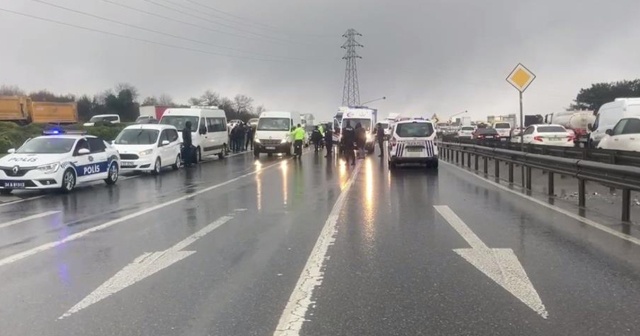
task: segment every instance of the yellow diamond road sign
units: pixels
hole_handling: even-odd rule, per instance
[[[527,88],[533,81],[537,77],[522,64],[518,64],[515,68],[509,75],[506,80],[513,86],[521,92],[524,92]]]

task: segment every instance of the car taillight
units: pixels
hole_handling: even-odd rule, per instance
[[[575,140],[575,136],[570,134],[567,136],[567,141],[568,141],[570,142]]]
[[[534,136],[534,140],[537,141],[542,142],[543,140],[541,136]]]

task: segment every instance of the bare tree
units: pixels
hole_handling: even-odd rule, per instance
[[[158,100],[156,97],[152,96],[149,96],[145,98],[142,103],[142,106],[151,106],[160,105],[158,104]]]
[[[129,91],[133,101],[137,101],[139,97],[139,93],[136,87],[128,83],[118,83],[114,88],[114,89],[116,93],[117,94],[123,91]]]
[[[255,109],[255,113],[258,115],[259,115],[263,112],[267,110],[264,106],[265,105],[261,105],[259,106]]]
[[[208,106],[217,106],[221,104],[220,96],[218,93],[211,90],[207,90],[200,96],[201,105]]]
[[[26,92],[15,85],[4,85],[0,86],[0,95],[9,96],[22,96],[26,95]]]
[[[247,96],[245,95],[239,94],[234,97],[234,106],[237,112],[242,114],[247,113],[245,114],[249,114],[253,112],[253,98]]]
[[[165,106],[174,106],[175,104],[171,96],[165,93],[162,93],[157,99],[157,101],[158,105]]]
[[[196,97],[193,97],[188,100],[188,103],[193,106],[198,106],[203,105],[201,99]]]
[[[114,94],[113,90],[109,89],[108,89],[104,91],[96,94],[94,97],[95,102],[98,104],[103,105],[105,104],[108,97],[110,96],[114,96]]]

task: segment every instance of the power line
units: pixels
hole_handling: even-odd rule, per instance
[[[279,57],[284,59],[293,60],[302,60],[299,59],[284,57],[273,55],[262,54],[244,50],[223,46],[218,45],[173,34],[147,28],[103,17],[89,13],[58,5],[50,3],[40,0],[32,0],[32,1],[46,5],[78,14],[121,25],[133,28],[158,34],[167,36],[178,39],[192,42],[210,46],[218,48],[262,56],[273,57]]]
[[[125,8],[145,14],[152,16],[179,23],[191,26],[205,30],[229,35],[248,39],[262,41],[262,39],[255,37],[249,37],[228,32],[220,30],[210,28],[185,21],[180,20],[170,17],[151,12],[140,9],[123,4],[119,3],[109,0],[102,0],[102,1]]]
[[[242,21],[237,23],[248,24],[260,27],[265,28],[271,29],[273,31],[280,32],[286,35],[293,35],[293,33],[284,32],[284,29],[261,23],[255,20],[244,17],[238,16],[234,14],[215,8],[209,5],[206,5],[197,1],[191,0],[185,0],[191,3],[198,5],[209,10],[229,16]],[[332,35],[303,34],[302,35],[317,37],[332,37]],[[224,18],[225,17],[215,16],[230,22],[237,22],[237,21]]]
[[[1,11],[21,16],[66,26],[88,31],[101,33],[106,35],[123,38],[140,42],[158,45],[174,49],[183,50],[206,54],[231,58],[236,58],[272,62],[284,62],[283,60],[265,59],[251,57],[240,55],[232,55],[213,52],[197,49],[173,45],[149,40],[145,39],[128,36],[110,32],[92,28],[73,24],[28,14],[15,11],[3,8],[0,8]]]
[[[161,7],[192,17],[205,21],[232,29],[249,34],[268,39],[275,42],[285,43],[292,44],[306,44],[282,39],[250,31],[241,29],[225,24],[214,21],[202,16],[196,15],[159,3],[152,0],[142,0],[155,5]],[[175,6],[182,6],[179,4],[176,5],[173,1],[164,0],[165,2],[173,4]]]

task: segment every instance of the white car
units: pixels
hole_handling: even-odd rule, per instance
[[[574,147],[574,135],[566,130],[563,126],[551,124],[535,124],[527,127],[523,133],[523,142],[526,144],[530,144],[550,146],[570,147]],[[520,137],[514,136],[511,141],[520,143]]]
[[[597,148],[614,150],[629,151],[640,151],[640,117],[628,117],[620,120],[613,129],[606,130],[606,134],[598,144]]]
[[[117,150],[103,140],[93,136],[74,134],[62,134],[60,135],[47,135],[29,139],[18,149],[10,149],[9,154],[0,159],[0,194],[10,194],[13,190],[24,189],[32,190],[43,189],[59,189],[64,192],[68,192],[80,184],[103,179],[109,186],[115,184],[119,178],[120,160]]]
[[[96,115],[91,118],[88,122],[83,124],[83,126],[87,127],[91,127],[95,126],[95,123],[99,122],[103,122],[107,123],[116,124],[120,123],[120,116],[116,114],[105,114],[103,115]]]
[[[512,125],[508,122],[495,122],[492,127],[494,129],[498,132],[500,139],[506,139],[508,140],[511,136]]]
[[[471,139],[473,136],[474,131],[475,133],[476,128],[473,126],[462,126],[458,132],[457,133],[457,137],[461,139]]]
[[[149,172],[158,175],[164,167],[171,167],[175,170],[179,169],[181,165],[181,143],[178,131],[174,126],[163,124],[143,124],[129,126],[122,130],[113,143],[120,155],[122,171],[140,171]]]
[[[435,142],[436,134],[435,125],[431,121],[422,119],[420,120],[406,120],[400,121],[395,124],[391,133],[388,148],[388,163],[390,169],[394,169],[398,164],[407,163],[423,163],[433,168],[438,168],[438,149]]]

